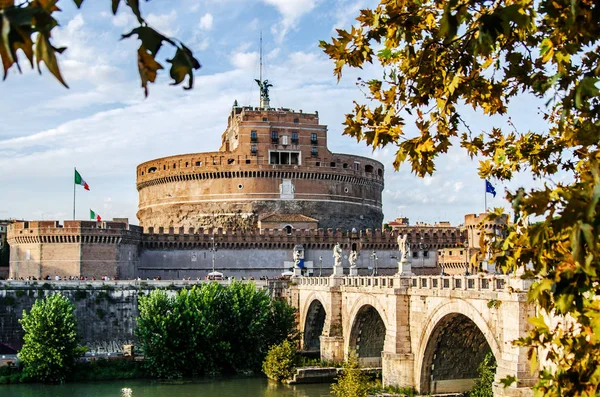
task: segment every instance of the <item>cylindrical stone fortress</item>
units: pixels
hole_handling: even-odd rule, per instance
[[[319,124],[318,115],[292,111],[288,109],[270,109],[234,106],[229,117],[227,130],[222,134],[222,145],[219,151],[173,156],[145,162],[137,167],[137,188],[139,192],[139,210],[137,215],[141,226],[147,227],[219,227],[247,230],[256,228],[261,220],[275,214],[281,227],[296,228],[295,222],[316,221],[315,227],[350,229],[382,228],[382,198],[384,168],[381,163],[364,157],[332,153],[327,149],[327,127]]]

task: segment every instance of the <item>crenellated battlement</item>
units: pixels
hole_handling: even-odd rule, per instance
[[[123,222],[109,221],[96,222],[98,221],[65,220],[62,225],[60,221],[48,220],[41,221],[31,221],[17,222],[9,226],[7,236],[9,244],[75,243],[104,244],[136,244],[140,242],[142,236],[143,228]]]

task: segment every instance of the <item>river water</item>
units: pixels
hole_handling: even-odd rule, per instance
[[[125,397],[121,389],[126,388],[131,389],[130,397],[255,397],[330,397],[328,384],[316,384],[291,386],[278,384],[263,378],[224,378],[219,379],[165,382],[149,380],[113,381],[82,383],[69,383],[61,385],[42,385],[34,384],[12,385],[0,385],[0,397]]]

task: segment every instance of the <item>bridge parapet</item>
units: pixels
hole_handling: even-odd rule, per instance
[[[476,292],[493,292],[508,291],[512,293],[525,292],[529,289],[531,281],[505,275],[494,275],[480,274],[467,276],[413,276],[409,277],[397,276],[347,276],[335,278],[331,277],[300,277],[295,280],[298,285],[310,288],[316,286],[329,287],[338,286],[362,288],[387,289],[406,288],[413,294],[418,294],[423,291],[440,290],[450,291],[455,290],[460,290]]]

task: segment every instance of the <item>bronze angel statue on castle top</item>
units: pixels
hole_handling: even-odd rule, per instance
[[[273,85],[268,82],[268,80],[260,81],[259,79],[255,79],[255,80],[258,85],[260,89],[262,99],[269,100],[269,88],[273,86]]]

